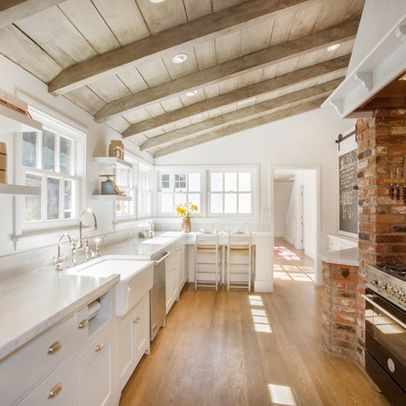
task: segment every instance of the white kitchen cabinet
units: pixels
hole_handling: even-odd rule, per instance
[[[173,305],[175,301],[179,299],[180,292],[184,285],[186,281],[186,277],[184,259],[184,245],[179,242],[170,247],[169,250],[171,254],[166,261],[166,313],[168,314]]]
[[[17,399],[21,398],[24,394],[33,389],[34,385],[42,380],[53,370],[74,354],[75,350],[84,344],[86,337],[86,333],[82,330],[78,328],[78,319],[77,315],[72,315],[65,320],[47,330],[42,334],[32,340],[4,360],[0,362],[0,386],[1,400],[2,404],[7,405],[13,404]]]
[[[79,406],[105,406],[116,405],[118,402],[118,385],[116,359],[116,330],[112,329],[93,344],[88,349],[79,360]]]
[[[118,362],[120,391],[124,387],[134,370],[144,354],[149,352],[150,348],[149,331],[149,292],[147,292],[138,304],[119,322],[118,329]]]
[[[76,359],[72,358],[67,361],[49,376],[20,403],[19,406],[25,406],[44,405],[48,404],[58,406],[74,406],[78,405],[77,388],[78,386],[77,363]]]

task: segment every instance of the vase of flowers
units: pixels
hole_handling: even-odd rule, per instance
[[[191,219],[194,213],[198,212],[199,208],[196,204],[188,203],[184,203],[186,204],[181,204],[176,206],[176,214],[180,217],[182,218],[182,224],[181,226],[182,232],[188,233],[191,232]]]

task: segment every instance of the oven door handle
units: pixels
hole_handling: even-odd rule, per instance
[[[396,317],[394,316],[388,311],[381,306],[377,304],[374,300],[369,297],[368,295],[362,294],[362,297],[368,302],[378,309],[388,317],[398,324],[403,328],[406,329],[406,324],[404,323]]]

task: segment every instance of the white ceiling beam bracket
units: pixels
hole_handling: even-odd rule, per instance
[[[354,76],[355,76],[355,78],[361,82],[367,92],[371,91],[373,88],[373,76],[372,72],[356,72]]]

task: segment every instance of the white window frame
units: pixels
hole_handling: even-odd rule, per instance
[[[121,216],[117,214],[116,205],[118,203],[122,203],[119,201],[114,201],[113,208],[113,224],[128,221],[137,220],[137,162],[136,158],[132,154],[126,153],[125,161],[131,164],[133,168],[125,167],[122,168],[129,171],[129,177],[133,179],[131,179],[131,185],[127,187],[132,193],[133,199],[129,202],[132,206],[133,214],[129,215]],[[114,172],[117,173],[118,166]]]
[[[142,219],[149,218],[153,216],[154,206],[154,168],[152,165],[141,162],[138,163],[137,184],[137,197],[136,195],[137,203],[137,218]],[[143,210],[142,206],[139,199],[141,193],[149,195],[150,202],[150,206],[149,211]],[[146,188],[141,188],[141,173],[147,173],[148,182]]]
[[[186,190],[187,189],[184,193],[187,195],[189,194],[200,193],[200,212],[195,214],[194,213],[194,217],[201,218],[206,216],[206,174],[204,169],[199,167],[186,167],[178,166],[174,167],[156,166],[157,198],[157,216],[163,218],[173,218],[177,217],[176,212],[170,213],[162,212],[161,207],[161,193],[169,193],[173,195],[173,203],[175,209],[175,188],[173,188],[173,191],[167,192],[163,192],[161,189],[161,174],[168,174],[173,177],[177,174],[184,174],[187,176],[191,173],[200,173],[200,192],[188,191],[188,181]]]
[[[47,198],[46,193],[41,193],[41,216],[42,220],[33,222],[26,223],[24,218],[25,208],[25,196],[17,196],[15,203],[15,222],[14,237],[22,236],[25,233],[43,232],[47,230],[69,227],[76,225],[81,212],[84,206],[85,192],[86,156],[86,133],[70,125],[51,114],[30,106],[29,111],[33,118],[42,123],[44,130],[48,130],[56,134],[56,148],[59,149],[60,139],[61,136],[72,140],[74,144],[71,164],[72,174],[64,174],[50,170],[42,169],[42,131],[37,131],[36,160],[38,164],[35,168],[22,165],[23,137],[22,133],[16,134],[15,143],[15,179],[17,184],[25,184],[27,173],[40,176],[42,177],[42,190],[46,192],[46,183],[47,177],[58,179],[70,180],[76,183],[75,192],[72,201],[74,216],[69,219],[46,219]],[[63,186],[59,190],[60,196],[60,211],[61,213],[63,202]],[[59,154],[55,155],[55,167],[59,169]]]
[[[207,197],[208,217],[217,218],[239,218],[248,219],[257,218],[259,215],[259,187],[258,166],[246,165],[234,165],[232,166],[210,167],[207,171]],[[241,193],[251,193],[251,203],[252,213],[224,213],[225,195],[228,194],[237,194],[237,212],[238,210],[238,195]],[[251,192],[238,192],[238,173],[247,173],[251,173]],[[223,195],[223,213],[212,213],[211,210],[210,198],[212,193],[216,194],[217,193]],[[224,191],[224,173],[237,173],[237,191]],[[223,173],[223,191],[221,192],[211,191],[211,173]]]

